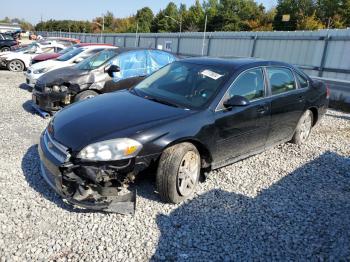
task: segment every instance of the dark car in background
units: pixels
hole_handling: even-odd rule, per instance
[[[143,170],[151,166],[157,167],[156,178],[157,191],[165,202],[178,203],[192,195],[197,185],[202,168],[215,169],[261,152],[272,146],[290,141],[301,145],[307,140],[313,127],[326,112],[329,93],[325,85],[321,82],[314,81],[298,69],[288,64],[277,62],[248,59],[226,60],[222,59],[194,58],[177,61],[164,67],[147,78],[131,89],[104,95],[82,102],[58,112],[41,136],[39,148],[42,174],[50,186],[70,202],[87,208],[117,212],[114,198],[109,196],[119,193],[118,189],[133,180]]]
[[[33,102],[41,110],[48,112],[54,112],[59,110],[69,104],[97,96],[97,95],[131,87],[138,83],[148,75],[162,67],[176,60],[176,56],[167,52],[158,50],[146,49],[118,48],[119,49],[106,50],[86,59],[74,66],[57,69],[46,73],[38,79],[34,87],[33,94]]]
[[[18,45],[18,43],[12,36],[8,34],[0,33],[0,52],[5,52],[10,51],[12,47],[14,47]]]

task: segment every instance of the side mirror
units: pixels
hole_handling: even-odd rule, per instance
[[[246,106],[250,104],[249,100],[242,96],[236,95],[235,95],[224,102],[223,104],[225,108],[229,108],[237,106]]]
[[[121,72],[120,71],[120,67],[116,65],[110,65],[110,66],[105,68],[105,72],[108,73],[109,76],[113,77],[113,73]]]
[[[75,59],[74,62],[75,63],[79,63],[83,61],[84,59],[81,57],[79,57]]]

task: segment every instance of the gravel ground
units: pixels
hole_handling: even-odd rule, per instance
[[[350,115],[330,110],[322,121],[314,130],[308,143],[300,147],[289,144],[276,147],[262,154],[209,173],[205,183],[201,183],[195,198],[180,205],[162,204],[154,191],[153,181],[142,179],[138,182],[139,194],[135,217],[77,210],[66,204],[48,187],[39,174],[37,143],[39,135],[49,122],[31,113],[29,102],[31,95],[20,85],[24,80],[23,75],[0,70],[0,208],[0,261],[25,261],[42,260],[71,261],[79,260],[92,261],[112,260],[123,261],[169,260],[173,261],[202,260],[220,261],[241,260],[350,260]]]

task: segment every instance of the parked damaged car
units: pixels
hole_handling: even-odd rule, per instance
[[[179,203],[192,195],[198,182],[201,168],[215,169],[258,153],[272,146],[289,141],[300,145],[307,140],[313,127],[325,113],[328,103],[329,91],[322,82],[314,81],[298,69],[285,63],[245,59],[230,60],[201,58],[193,58],[177,61],[164,67],[147,78],[131,89],[102,95],[93,99],[84,101],[57,113],[41,136],[39,148],[42,175],[52,188],[71,203],[87,208],[115,212],[120,212],[118,204],[123,198],[115,198],[119,193],[122,186],[131,182],[144,170],[151,166],[156,166],[156,186],[161,198],[166,202]]]
[[[147,49],[137,49],[120,48],[116,49],[103,51],[81,62],[74,66],[57,69],[46,73],[38,79],[33,91],[33,103],[41,110],[48,112],[55,112],[72,103],[94,97],[100,94],[114,91],[129,88],[138,83],[148,75],[162,67],[176,60],[176,56],[170,53],[164,51]]]
[[[25,74],[26,78],[26,83],[34,88],[35,83],[41,76],[50,71],[57,69],[71,66],[80,62],[87,58],[92,56],[101,51],[108,49],[114,49],[118,48],[108,44],[81,44],[70,47],[69,51],[55,59],[44,61],[40,63],[36,63],[31,65],[24,74]]]
[[[15,72],[19,72],[23,71],[28,68],[31,62],[32,58],[38,54],[47,53],[55,53],[60,51],[66,48],[65,46],[61,44],[54,41],[50,41],[46,42],[35,42],[25,47],[12,51],[0,53],[0,67],[4,67],[11,71]]]
[[[76,48],[77,48],[90,45],[97,45],[97,42],[96,44],[92,43],[79,43],[81,44],[76,44],[72,46],[62,50],[60,52],[56,53],[46,54],[42,54],[35,56],[32,60],[31,65],[33,65],[37,63],[49,60],[55,59],[62,55],[71,51]],[[110,46],[112,45],[105,44],[103,45]],[[98,45],[102,45],[104,44],[100,44]]]

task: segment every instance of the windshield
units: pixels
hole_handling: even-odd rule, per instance
[[[118,54],[113,50],[110,49],[108,50],[109,49],[102,51],[91,57],[84,60],[76,65],[76,68],[82,70],[93,70],[99,67],[108,61],[112,58],[116,56]]]
[[[62,55],[67,53],[77,48],[78,47],[71,46],[73,47],[69,47],[62,50],[57,53],[61,55]]]
[[[175,62],[164,67],[141,82],[134,88],[135,92],[145,96],[145,98],[154,99],[182,106],[188,108],[201,108],[211,100],[222,86],[228,77],[230,73],[229,69],[216,66],[211,66],[199,64],[194,64],[186,62]]]
[[[77,48],[75,49],[74,49],[60,56],[55,60],[60,61],[67,61],[71,59],[79,54],[85,50],[81,48]]]
[[[27,46],[17,49],[16,52],[27,52],[29,51],[34,53],[37,49],[40,46],[36,43],[32,43]]]

